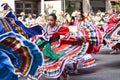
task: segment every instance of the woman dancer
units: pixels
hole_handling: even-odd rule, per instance
[[[117,23],[119,24],[115,24],[117,25],[109,32],[105,34],[104,39],[113,50],[113,51],[110,52],[110,54],[117,53],[119,50],[120,52],[120,23]]]
[[[115,9],[111,9],[109,12],[110,17],[109,17],[108,21],[104,27],[104,30],[106,33],[112,30],[112,29],[120,20],[120,18],[116,12],[116,10]]]
[[[76,31],[74,35],[77,36],[81,37],[83,40],[89,44],[89,46],[86,52],[86,53],[82,59],[84,60],[82,60],[83,62],[82,67],[85,68],[91,67],[91,66],[95,65],[95,63],[94,65],[95,61],[90,54],[97,53],[98,52],[100,48],[100,44],[102,43],[102,36],[100,32],[97,28],[95,28],[93,24],[87,21],[87,19],[83,16],[85,15],[81,14],[83,15],[79,14],[77,16],[76,28],[77,26],[77,33]],[[80,65],[81,63],[81,58],[80,60],[78,59],[77,63],[74,63],[73,65],[74,69],[74,73],[77,73],[77,65]]]
[[[70,32],[68,28],[69,27],[65,27],[60,25],[56,23],[56,20],[57,18],[55,14],[50,14],[48,17],[48,25],[45,27],[44,28],[43,34],[36,37],[41,38],[36,43],[40,49],[41,50],[42,50],[44,56],[44,60],[45,64],[41,67],[38,68],[38,74],[36,75],[40,76],[42,74],[49,78],[57,78],[59,79],[57,80],[61,79],[59,78],[61,74],[63,74],[64,80],[68,80],[68,75],[65,74],[64,70],[66,63],[71,62],[69,61],[74,61],[83,57],[83,56],[86,52],[88,45],[88,43],[84,42],[80,39],[76,37],[73,36]]]

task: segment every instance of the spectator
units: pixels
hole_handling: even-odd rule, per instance
[[[43,28],[46,24],[45,16],[44,16],[40,14],[37,18],[36,21],[36,23],[42,26]]]
[[[24,22],[25,22],[25,14],[26,13],[22,12],[20,13],[20,17],[18,17],[18,20]]]
[[[29,28],[30,27],[34,24],[35,19],[32,18],[34,17],[30,14],[29,13],[26,19],[26,24]]]

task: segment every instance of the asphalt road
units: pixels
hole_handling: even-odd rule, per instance
[[[102,47],[100,52],[98,54],[92,55],[96,60],[97,61],[97,65],[91,68],[78,70],[78,74],[74,75],[70,75],[70,80],[120,80],[120,53],[119,55],[120,51],[118,54],[109,54],[110,50],[110,49],[106,47]],[[55,79],[46,79],[43,75],[41,79],[42,80],[57,80]],[[26,78],[19,78],[19,80],[26,80]]]

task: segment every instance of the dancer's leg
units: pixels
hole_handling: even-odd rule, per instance
[[[70,78],[70,76],[69,75],[64,72],[66,71],[63,71],[62,75],[64,79],[65,80],[69,80]]]
[[[57,80],[61,80],[59,76],[57,79]]]
[[[74,63],[73,64],[73,68],[74,72],[72,72],[76,74],[77,72],[77,66],[78,62]]]

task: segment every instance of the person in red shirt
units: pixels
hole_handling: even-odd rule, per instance
[[[106,33],[112,30],[115,25],[120,21],[120,18],[116,12],[115,9],[111,9],[109,13],[110,15],[109,19],[106,25],[105,26],[104,30]]]

